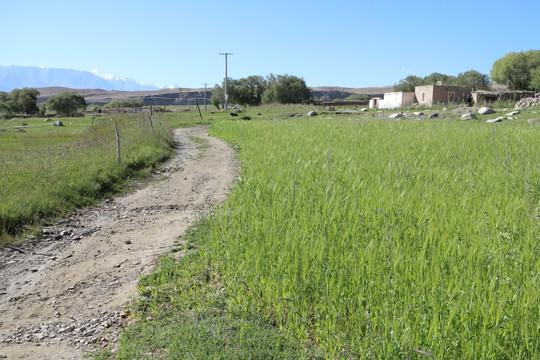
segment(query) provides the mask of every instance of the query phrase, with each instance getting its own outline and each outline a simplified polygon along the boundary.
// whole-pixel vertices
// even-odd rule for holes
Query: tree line
[[[416,86],[429,85],[435,84],[439,81],[443,81],[452,86],[469,86],[476,90],[490,90],[490,82],[488,74],[483,74],[475,70],[470,70],[463,73],[459,73],[458,76],[453,76],[435,72],[423,78],[415,75],[411,75],[399,81],[399,83],[394,85],[394,91],[399,92],[410,92],[414,91]]]
[[[55,112],[59,115],[68,117],[73,116],[79,111],[86,109],[87,104],[83,96],[75,92],[65,92],[51,97],[38,107],[37,99],[40,94],[38,90],[33,88],[24,88],[22,89],[15,89],[9,92],[0,91],[0,118],[9,118],[16,114],[31,115],[45,115],[48,109]]]
[[[520,52],[510,52],[495,62],[490,73],[492,81],[498,84],[507,85],[509,90],[523,90],[540,91],[540,50],[529,50]],[[465,86],[471,87],[475,90],[489,90],[491,87],[490,77],[475,70],[470,70],[453,76],[435,72],[423,78],[415,75],[408,76],[394,85],[394,91],[414,91],[415,86],[430,85],[437,83],[437,81],[445,81],[448,85]]]
[[[304,79],[291,75],[277,75],[271,74],[265,78],[261,76],[255,75],[240,79],[227,78],[227,91],[229,104],[237,104],[243,106],[255,106],[272,103],[293,104],[300,103],[310,100],[311,96],[311,89],[307,87]],[[225,98],[225,80],[220,87],[217,83],[213,90],[211,100],[213,105],[219,108],[223,107]]]

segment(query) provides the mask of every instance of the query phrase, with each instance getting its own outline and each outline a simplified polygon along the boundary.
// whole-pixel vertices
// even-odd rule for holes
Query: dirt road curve
[[[150,273],[158,257],[181,242],[179,238],[198,216],[224,200],[236,176],[235,154],[224,142],[206,135],[207,127],[176,130],[175,136],[180,145],[177,155],[166,164],[160,179],[126,196],[110,199],[99,207],[79,211],[59,223],[44,227],[41,237],[29,243],[0,251],[0,357],[10,359],[79,359],[100,347],[115,340],[121,328],[127,322],[121,307],[135,294],[138,276]],[[204,139],[210,146],[200,146],[189,141],[190,136]]]

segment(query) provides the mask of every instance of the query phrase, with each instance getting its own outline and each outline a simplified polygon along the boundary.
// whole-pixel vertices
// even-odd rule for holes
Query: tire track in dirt
[[[138,278],[151,272],[159,255],[165,253],[179,243],[186,230],[197,218],[225,199],[235,180],[237,167],[234,152],[225,142],[207,135],[207,126],[175,130],[175,139],[180,145],[176,156],[167,162],[156,180],[138,190],[119,198],[109,199],[98,207],[76,211],[70,217],[44,227],[40,237],[24,244],[0,250],[0,353],[11,359],[78,359],[115,340],[126,322],[122,307],[135,294]],[[209,146],[198,147],[190,141],[190,137],[202,138]]]

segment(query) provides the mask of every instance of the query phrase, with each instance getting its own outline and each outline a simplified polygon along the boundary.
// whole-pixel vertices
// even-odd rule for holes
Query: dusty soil
[[[235,154],[223,141],[207,136],[205,127],[176,130],[175,137],[180,146],[176,156],[165,164],[160,174],[148,184],[125,196],[109,199],[99,206],[74,212],[70,217],[44,227],[39,237],[27,243],[0,250],[0,357],[11,359],[78,359],[116,340],[121,329],[130,322],[122,307],[136,294],[136,286],[140,276],[150,273],[160,255],[179,245],[186,230],[199,216],[224,200],[236,176]],[[190,136],[204,139],[209,146],[200,146],[189,141]]]

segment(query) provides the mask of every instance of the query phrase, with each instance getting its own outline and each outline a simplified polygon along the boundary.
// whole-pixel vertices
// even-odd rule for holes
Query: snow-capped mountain
[[[112,90],[133,91],[158,90],[156,86],[140,83],[132,79],[114,75],[103,73],[96,69],[91,72],[67,69],[42,67],[38,67],[16,66],[12,65],[10,66],[0,66],[0,91],[11,91],[16,88],[33,87],[31,88],[48,87],[63,87],[77,89],[95,89]]]
[[[114,85],[114,89],[117,90],[130,91],[157,90],[159,87],[139,82],[134,79],[112,74],[110,74],[103,72],[98,69],[93,69],[91,73],[106,80],[110,83]]]

